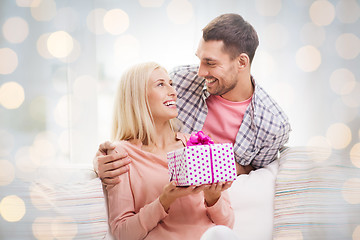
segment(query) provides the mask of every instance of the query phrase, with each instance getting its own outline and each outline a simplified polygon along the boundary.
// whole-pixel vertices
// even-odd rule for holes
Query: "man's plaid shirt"
[[[245,113],[234,144],[234,152],[236,161],[241,165],[251,165],[256,169],[264,166],[276,159],[278,152],[284,145],[288,141],[291,128],[286,115],[273,99],[259,86],[253,81],[255,88],[254,93],[251,101]],[[170,77],[178,94],[177,106],[179,113],[178,118],[183,124],[181,131],[186,133],[190,133],[200,131],[204,124],[208,111],[206,103],[206,99],[210,96],[206,89],[204,78],[197,76],[198,65],[186,65],[177,67],[170,72]]]

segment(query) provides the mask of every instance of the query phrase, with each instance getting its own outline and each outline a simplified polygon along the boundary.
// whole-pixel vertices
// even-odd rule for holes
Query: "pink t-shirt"
[[[220,96],[214,95],[210,95],[206,101],[208,109],[208,113],[202,130],[204,133],[210,135],[215,142],[220,143],[234,143],[236,139],[237,134],[241,124],[246,110],[251,101],[252,97],[244,101],[240,102],[235,102],[229,101],[225,99]]]

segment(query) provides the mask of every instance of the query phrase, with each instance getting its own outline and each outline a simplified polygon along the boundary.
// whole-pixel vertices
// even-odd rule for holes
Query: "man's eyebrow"
[[[214,59],[208,58],[204,58],[205,61],[217,61]]]
[[[206,58],[200,60],[204,60],[208,62],[211,61],[216,61],[216,59]],[[197,53],[198,52],[195,52],[195,56],[199,57]]]

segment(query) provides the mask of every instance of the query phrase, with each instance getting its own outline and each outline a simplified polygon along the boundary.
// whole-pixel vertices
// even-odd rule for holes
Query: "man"
[[[218,143],[230,142],[234,144],[234,153],[237,164],[237,174],[248,174],[251,170],[263,167],[276,159],[278,152],[289,139],[290,125],[286,116],[277,104],[255,81],[250,72],[252,61],[259,43],[257,34],[253,27],[238,14],[223,14],[211,21],[203,30],[203,36],[199,44],[196,55],[200,60],[199,66],[181,66],[173,70],[170,74],[178,94],[177,106],[179,113],[178,118],[183,124],[181,131],[189,133],[201,130],[210,135]],[[106,155],[106,150],[114,148],[109,141],[100,145],[94,163],[100,177],[105,184],[117,184],[117,176],[127,171],[130,160],[125,153],[119,153],[112,155]]]

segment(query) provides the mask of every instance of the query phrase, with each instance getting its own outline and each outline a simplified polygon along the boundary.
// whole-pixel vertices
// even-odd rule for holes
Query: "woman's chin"
[[[176,113],[172,114],[169,120],[174,119],[178,116],[178,112],[176,110]]]

